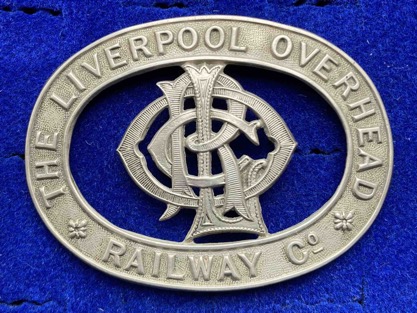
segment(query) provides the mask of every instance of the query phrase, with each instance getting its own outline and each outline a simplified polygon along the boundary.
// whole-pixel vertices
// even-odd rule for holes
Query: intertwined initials
[[[258,197],[274,183],[285,168],[296,146],[294,139],[283,121],[273,108],[263,100],[245,90],[234,80],[223,73],[224,65],[184,65],[185,73],[173,81],[166,81],[157,83],[164,95],[147,106],[135,119],[129,127],[118,149],[124,163],[130,175],[140,187],[154,197],[167,203],[167,208],[159,220],[166,220],[177,214],[181,208],[191,208],[196,210],[196,216],[185,241],[190,241],[199,236],[224,232],[248,232],[263,236],[267,234],[267,229],[263,221]],[[229,145],[241,132],[255,145],[259,145],[258,132],[262,127],[274,146],[274,150],[268,154],[267,158],[255,160],[245,155],[238,159]],[[158,181],[148,169],[144,154],[139,149],[139,145],[144,139],[155,117],[168,107],[170,118],[157,132],[148,146],[148,150],[159,169],[173,180],[170,189]],[[197,154],[198,176],[189,175],[187,167],[185,149]],[[223,171],[219,174],[212,174],[212,153],[217,153],[220,159]],[[225,99],[227,103],[227,110],[216,109],[212,105],[213,98]],[[196,132],[184,138],[184,129],[186,124],[196,121]],[[184,110],[184,102],[186,98],[194,98],[195,108]],[[250,122],[246,121],[246,109],[252,110],[259,119]],[[222,127],[217,133],[212,130],[212,119],[224,122]],[[223,187],[224,193],[215,197],[213,190],[216,187]],[[236,216],[228,217],[229,211],[234,211]],[[200,194],[195,193],[197,187]]]

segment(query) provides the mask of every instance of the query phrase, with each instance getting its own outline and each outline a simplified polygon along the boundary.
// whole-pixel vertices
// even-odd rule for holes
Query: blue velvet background
[[[416,151],[417,147],[416,105],[417,97],[417,3],[377,0],[243,0],[239,1],[113,0],[92,1],[36,0],[0,0],[0,205],[0,312],[59,312],[214,311],[353,312],[417,312],[417,259],[415,245],[417,241]],[[26,130],[34,103],[44,84],[57,67],[83,47],[107,34],[132,25],[172,17],[204,14],[228,14],[258,17],[306,29],[330,41],[346,52],[364,68],[380,92],[390,119],[395,147],[395,168],[390,190],[380,214],[371,228],[353,248],[327,266],[296,279],[254,290],[206,294],[163,290],[128,283],[106,275],[86,265],[62,246],[48,231],[37,214],[26,186],[24,166],[24,150]],[[97,96],[81,115],[74,132],[71,154],[71,167],[76,181],[87,200],[104,216],[117,225],[140,233],[171,240],[182,240],[193,216],[186,210],[167,222],[157,222],[164,209],[162,204],[143,194],[129,178],[115,150],[130,122],[145,105],[161,95],[154,83],[166,79],[174,79],[182,70],[170,68],[131,78],[108,89]],[[299,145],[287,170],[274,187],[261,198],[265,221],[270,231],[277,231],[300,221],[313,212],[332,195],[341,178],[346,154],[344,134],[338,119],[329,106],[311,89],[299,81],[276,73],[239,67],[228,67],[226,71],[247,89],[273,105],[287,123]],[[243,154],[246,143],[239,140],[234,148]],[[252,149],[250,153],[257,157],[268,150]],[[148,210],[149,206],[161,209]]]

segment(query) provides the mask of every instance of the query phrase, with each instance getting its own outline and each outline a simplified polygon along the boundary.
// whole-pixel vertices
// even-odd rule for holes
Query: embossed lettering
[[[158,278],[160,275],[160,271],[161,255],[163,255],[159,252],[155,252],[154,255],[154,260],[152,270],[152,276]]]
[[[319,240],[316,234],[314,233],[309,233],[307,237],[307,241],[310,245],[314,245],[318,244]]]
[[[86,90],[86,87],[84,85],[74,73],[75,72],[71,71],[66,75],[70,82],[75,86],[77,90],[81,92]]]
[[[355,103],[346,105],[348,106],[350,110],[355,110],[353,109],[359,108],[361,112],[361,113],[352,117],[352,118],[354,122],[357,122],[375,114],[375,110],[374,108],[370,109],[366,109],[365,105],[368,104],[372,103],[369,97]]]
[[[258,262],[261,255],[261,252],[258,252],[254,253],[251,259],[251,261],[246,254],[238,254],[239,257],[246,266],[248,267],[249,271],[250,277],[254,277],[257,276],[257,271],[256,267]]]
[[[205,281],[208,281],[210,278],[213,256],[198,256],[200,257],[188,256],[189,260],[191,272],[192,276],[194,280],[198,280],[200,276],[201,275]]]
[[[247,46],[239,46],[238,41],[240,31],[240,27],[232,27],[231,35],[231,39],[230,43],[229,50],[232,51],[246,52],[248,48]]]
[[[235,265],[230,257],[231,256],[225,255],[227,256],[223,256],[220,271],[218,278],[219,281],[223,281],[227,275],[228,276],[230,277],[234,280],[240,280],[240,275],[235,266]]]
[[[377,184],[364,180],[355,177],[355,182],[353,188],[353,193],[358,199],[365,200],[369,200],[373,198],[376,190]],[[361,187],[368,190],[368,192],[362,191],[360,190],[360,186]]]
[[[318,236],[317,236],[315,232],[312,232],[307,235],[307,243],[311,246],[313,247],[318,245],[320,241]],[[314,254],[316,254],[324,250],[324,248],[323,247],[319,247],[311,251]]]
[[[144,269],[143,260],[142,249],[137,248],[124,268],[125,270],[129,270],[133,267],[136,268],[136,273],[141,274],[139,275],[144,275]]]
[[[172,32],[170,31],[156,31],[155,34],[158,52],[160,55],[164,55],[165,54],[165,50],[164,45],[166,45],[171,44],[174,40],[174,36]]]
[[[292,52],[293,44],[291,40],[288,36],[284,35],[278,35],[273,41],[271,47],[274,57],[281,60],[287,58],[290,54]],[[279,46],[282,41],[285,48],[283,52],[279,52]]]
[[[198,42],[198,35],[194,28],[189,27],[185,27],[180,30],[178,34],[178,43],[181,48],[188,51],[191,50],[192,50],[197,46]],[[184,39],[185,35],[185,33],[190,34],[191,38],[191,43],[187,44],[186,44]]]
[[[58,178],[60,174],[56,171],[51,171],[50,168],[52,166],[57,166],[58,164],[58,159],[54,159],[56,160],[43,161],[35,162],[35,167],[38,168],[43,168],[43,172],[41,173],[36,173],[35,176],[37,180],[46,179],[51,179]]]
[[[224,31],[221,27],[217,26],[211,26],[205,33],[205,44],[211,49],[215,50],[220,48],[224,45],[225,39],[225,35]],[[217,32],[219,34],[219,38],[217,43],[213,43],[212,40],[212,34],[213,32]]]
[[[186,274],[183,274],[175,273],[175,267],[176,255],[174,254],[168,254],[167,274],[167,278],[178,280],[183,280],[185,275]]]
[[[126,245],[111,238],[108,244],[104,255],[102,259],[105,262],[107,262],[112,258],[114,266],[119,267],[120,269],[121,266],[120,257],[125,254],[126,250]]]
[[[329,80],[329,77],[324,74],[323,71],[329,73],[330,73],[333,68],[332,65],[337,66],[340,64],[330,56],[331,55],[326,54],[314,69],[312,72],[318,76],[326,82]]]
[[[91,65],[85,62],[82,63],[81,66],[86,69],[89,73],[93,74],[95,77],[100,78],[101,78],[102,75],[100,65],[98,59],[98,55],[96,52],[93,56],[94,66]]]
[[[307,262],[308,258],[309,260],[310,253],[317,254],[323,251],[325,249],[321,246],[317,246],[320,242],[319,238],[314,232],[310,232],[306,237],[307,244],[313,248],[303,250],[306,246],[303,240],[299,239],[294,240],[287,245],[285,251],[289,261],[296,265],[301,265]]]
[[[374,156],[359,148],[359,156],[363,157],[363,161],[360,165],[359,163],[358,170],[356,171],[360,172],[375,168],[381,166],[382,166],[382,160]]]
[[[148,44],[148,40],[147,37],[143,36],[135,36],[137,37],[129,38],[129,46],[132,57],[135,61],[139,60],[139,56],[138,51],[142,51],[142,52],[145,57],[149,57],[154,56],[146,46]]]
[[[350,72],[341,79],[332,85],[337,89],[340,87],[344,85],[346,87],[345,88],[342,95],[343,99],[347,99],[351,91],[356,91],[360,88],[360,84],[358,80],[352,72]]]
[[[302,251],[300,251],[301,255],[297,256],[295,252],[294,253],[295,249],[299,250],[305,247],[305,245],[302,240],[298,239],[295,239],[295,240],[289,243],[286,248],[286,253],[288,258],[293,264],[300,265],[304,264],[308,259],[308,252]]]
[[[120,60],[121,58],[120,52],[115,51],[119,49],[120,49],[120,45],[121,44],[117,43],[112,46],[104,49],[105,53],[110,69],[113,70],[124,66],[128,64],[126,60]]]
[[[49,201],[58,197],[65,194],[65,188],[64,186],[58,189],[51,191],[47,193],[45,189],[45,186],[43,186],[39,188],[39,189],[43,198],[46,208],[51,208],[52,206],[51,202]]]
[[[379,127],[363,128],[359,128],[357,129],[358,133],[358,136],[359,146],[363,147],[365,144],[365,139],[366,141],[367,142],[373,142],[375,138],[374,139],[374,135],[376,135],[376,141],[378,144],[382,143],[381,135],[380,131],[380,127],[378,126]]]
[[[300,57],[300,67],[304,67],[321,51],[317,48],[315,48],[311,53],[307,55],[307,45],[305,42],[301,42],[300,45],[301,50]]]
[[[72,94],[70,99],[66,100],[62,99],[61,97],[54,93],[53,93],[50,98],[52,100],[66,110],[69,110],[78,97],[77,95]]]
[[[42,131],[37,131],[36,134],[35,144],[35,148],[40,149],[44,149],[56,151],[57,147],[57,142],[58,132],[54,132],[53,134],[45,133],[40,132]]]

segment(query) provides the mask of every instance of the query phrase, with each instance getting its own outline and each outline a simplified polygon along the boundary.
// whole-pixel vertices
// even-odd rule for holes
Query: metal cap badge
[[[50,231],[73,253],[89,264],[109,274],[128,280],[154,286],[180,289],[212,291],[251,288],[289,279],[321,267],[346,251],[366,232],[378,214],[388,189],[393,165],[393,152],[390,128],[382,100],[366,73],[346,54],[320,37],[299,29],[263,20],[229,16],[202,16],[167,20],[131,27],[112,34],[90,45],[64,63],[49,80],[37,100],[29,126],[26,145],[26,169],[28,185],[37,210]],[[131,76],[170,66],[181,66],[182,72],[174,81],[161,81],[157,84],[160,90],[151,104],[141,103],[141,110],[126,131],[118,148],[122,161],[131,177],[142,190],[162,202],[160,207],[145,206],[149,210],[160,210],[160,221],[173,218],[182,209],[195,210],[193,225],[182,225],[189,233],[179,242],[163,240],[127,230],[114,225],[91,206],[82,195],[71,173],[69,159],[72,131],[79,115],[93,97],[113,84]],[[296,147],[296,141],[277,111],[277,107],[288,105],[275,99],[268,103],[245,89],[223,70],[229,64],[279,71],[297,78],[316,90],[337,113],[346,135],[347,153],[344,174],[336,191],[316,212],[291,227],[275,233],[269,233],[261,211],[262,194],[277,181],[289,162]],[[231,145],[238,136],[245,136],[253,147],[260,144],[259,136],[262,131],[274,147],[264,158],[257,159],[246,155],[237,156]],[[255,233],[256,239],[225,242],[198,243],[197,237],[230,232]],[[147,156],[171,182],[168,186],[159,181],[148,167]],[[154,133],[148,133],[155,120],[164,110],[169,110],[169,119]],[[195,154],[197,161],[197,173],[191,174],[187,153]],[[221,171],[213,171],[213,155],[217,155],[221,165]],[[227,108],[219,108],[213,105],[214,98],[226,101]],[[194,100],[195,107],[185,107],[186,99]],[[186,126],[195,124],[195,132],[187,133]],[[144,146],[145,138],[152,138],[148,146]],[[221,124],[220,128],[214,130],[213,123]],[[256,118],[249,118],[248,111]]]

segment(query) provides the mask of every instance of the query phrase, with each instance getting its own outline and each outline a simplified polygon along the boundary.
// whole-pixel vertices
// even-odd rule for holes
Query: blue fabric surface
[[[212,311],[259,312],[266,311],[313,312],[417,312],[416,208],[417,92],[417,3],[377,0],[243,0],[239,1],[141,0],[66,1],[62,0],[0,0],[0,185],[0,312],[61,312]],[[306,29],[334,43],[359,63],[369,75],[380,92],[390,119],[395,146],[395,165],[392,183],[384,206],[372,227],[354,247],[329,265],[296,279],[254,290],[206,294],[163,290],[132,284],[113,278],[90,267],[66,250],[48,231],[37,214],[26,186],[24,164],[25,134],[33,106],[44,84],[58,66],[83,47],[107,34],[129,26],[166,18],[203,14],[231,14],[262,18]],[[155,82],[176,77],[182,70],[173,68],[153,72],[126,80],[101,93],[82,113],[74,131],[71,153],[71,165],[74,178],[87,200],[104,216],[118,226],[148,235],[171,240],[181,240],[192,220],[192,215],[185,211],[175,218],[162,223],[157,220],[165,208],[161,203],[145,195],[130,179],[115,150],[130,122],[143,107],[161,95]],[[334,192],[342,176],[346,154],[344,133],[335,113],[316,92],[297,80],[263,70],[255,71],[240,67],[227,67],[227,73],[240,82],[244,88],[275,106],[300,144],[287,170],[273,188],[261,197],[264,217],[270,232],[278,231],[299,222],[320,207]],[[252,152],[258,156],[268,151],[263,149]],[[161,210],[145,210],[150,206],[158,206]]]

